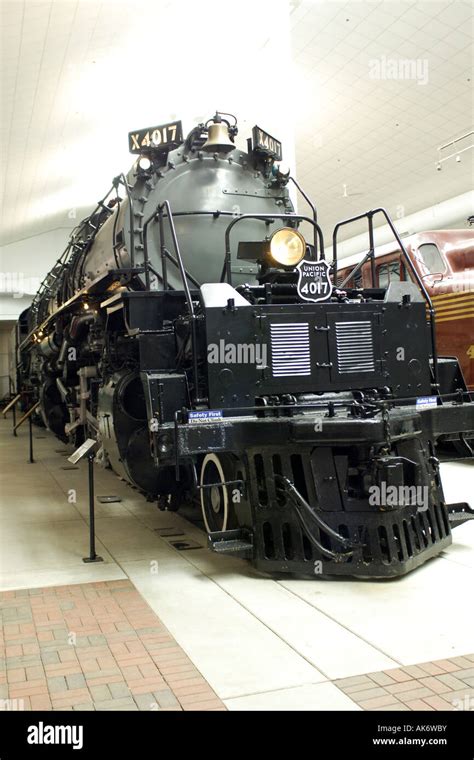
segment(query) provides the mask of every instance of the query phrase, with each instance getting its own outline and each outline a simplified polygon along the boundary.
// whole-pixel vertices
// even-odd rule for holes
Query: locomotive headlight
[[[145,172],[149,170],[151,167],[151,161],[149,157],[144,155],[141,155],[137,161],[137,165],[139,169]]]
[[[293,228],[285,227],[277,230],[268,238],[262,241],[248,242],[240,241],[238,247],[237,258],[259,262],[263,269],[293,269],[304,258],[306,250],[306,242],[301,233]]]
[[[304,257],[306,249],[306,244],[302,235],[296,230],[292,228],[283,228],[274,232],[269,241],[268,255],[270,262],[278,266],[291,267],[295,267]]]

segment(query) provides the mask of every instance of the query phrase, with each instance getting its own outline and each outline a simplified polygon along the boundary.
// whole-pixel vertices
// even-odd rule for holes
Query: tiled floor
[[[21,709],[57,710],[225,710],[224,705],[128,579],[78,585],[0,592],[0,610],[3,623],[0,644],[0,695],[6,708],[11,705],[10,700],[21,700]]]
[[[0,592],[0,613],[2,620],[0,639],[0,709],[47,710],[226,710],[225,706],[134,587],[129,580]],[[462,657],[410,666],[268,692],[263,705],[260,693],[229,699],[229,707],[235,710],[270,709],[324,709],[326,702],[334,709],[393,710],[435,710],[474,709],[474,653]]]
[[[442,710],[474,710],[474,653],[464,656],[416,665],[343,679],[335,682],[339,688],[362,708],[368,710],[421,710],[425,711]]]
[[[453,668],[457,659],[474,650],[474,616],[470,590],[474,580],[474,523],[456,528],[452,548],[402,579],[384,582],[345,580],[323,581],[265,577],[243,561],[214,555],[207,550],[204,534],[179,514],[162,512],[110,472],[95,466],[96,495],[118,494],[121,502],[96,505],[97,551],[105,560],[97,564],[83,564],[88,548],[87,472],[84,462],[75,470],[65,469],[67,450],[47,432],[35,429],[35,465],[27,464],[28,441],[26,429],[16,439],[11,436],[11,421],[0,422],[0,469],[3,477],[0,495],[0,590],[46,588],[129,579],[227,709],[367,709],[366,701],[382,699],[391,710],[394,699],[398,709],[415,709],[410,703],[424,702],[424,709],[434,709],[465,688],[466,704],[470,705],[473,697],[468,664],[457,668],[459,683],[443,693],[438,681],[415,682],[432,676],[428,670],[419,680],[413,670],[413,687],[399,691],[394,673],[420,663],[449,660]],[[474,478],[474,463],[459,462],[442,466],[443,480],[448,501],[469,500]],[[201,548],[178,552],[161,530],[170,527],[183,534],[180,538],[197,542]],[[363,699],[346,689],[346,679],[362,677],[360,693],[381,689]],[[386,674],[396,682],[378,683]]]

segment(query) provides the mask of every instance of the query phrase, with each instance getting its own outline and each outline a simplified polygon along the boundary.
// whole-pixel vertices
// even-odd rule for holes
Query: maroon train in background
[[[421,277],[435,309],[437,346],[440,355],[458,357],[468,387],[474,390],[474,230],[457,229],[419,232],[402,240],[414,266]],[[405,264],[398,243],[394,242],[376,249],[376,286],[385,287],[392,281],[405,281],[412,277]],[[347,284],[353,286],[368,287],[372,285],[370,260]],[[360,255],[341,260],[337,281],[342,282],[349,275]]]

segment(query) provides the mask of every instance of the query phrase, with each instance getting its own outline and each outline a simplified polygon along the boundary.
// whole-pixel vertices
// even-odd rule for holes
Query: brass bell
[[[231,141],[227,124],[222,122],[210,124],[208,128],[208,136],[206,141],[202,146],[202,150],[205,150],[209,152],[229,152],[236,148],[235,144]]]

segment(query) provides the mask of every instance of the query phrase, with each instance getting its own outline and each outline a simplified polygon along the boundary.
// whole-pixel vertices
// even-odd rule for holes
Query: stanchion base
[[[97,555],[93,558],[89,557],[83,558],[82,562],[87,563],[100,562],[104,561],[103,558]]]

